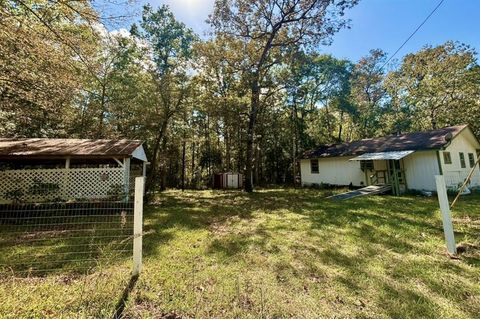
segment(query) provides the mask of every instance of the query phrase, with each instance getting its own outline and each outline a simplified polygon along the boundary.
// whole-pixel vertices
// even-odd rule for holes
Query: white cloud
[[[172,11],[176,15],[177,19],[183,22],[188,26],[194,29],[197,33],[201,33],[206,30],[208,27],[205,22],[209,14],[212,13],[213,9],[214,0],[154,0],[150,2],[153,7],[165,4],[169,5]]]

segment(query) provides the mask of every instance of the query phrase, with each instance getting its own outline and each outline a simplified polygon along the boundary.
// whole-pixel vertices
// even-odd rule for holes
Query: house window
[[[450,152],[443,152],[444,163],[447,164],[452,164],[452,161]]]
[[[469,162],[470,166],[470,168],[473,168],[475,164],[475,158],[473,153],[468,153]]]
[[[374,165],[373,160],[363,160],[360,162],[361,170],[363,171],[367,170],[372,170],[374,169]]]
[[[460,161],[461,168],[466,168],[466,166],[465,157],[463,152],[461,152],[459,153]]]
[[[314,174],[318,174],[319,172],[319,168],[318,159],[313,159],[310,161],[311,169],[311,173]]]

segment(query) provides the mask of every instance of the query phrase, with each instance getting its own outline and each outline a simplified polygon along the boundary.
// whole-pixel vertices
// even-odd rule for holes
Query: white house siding
[[[348,185],[351,183],[355,186],[362,186],[365,182],[365,173],[360,168],[360,162],[356,161],[350,161],[348,160],[354,157],[333,157],[329,158],[322,158],[318,159],[319,167],[319,174],[311,174],[310,159],[304,159],[300,161],[302,185],[307,185],[326,183],[336,185]]]
[[[439,174],[439,169],[436,151],[417,151],[403,159],[406,180],[408,189],[435,191],[436,187],[434,176]]]
[[[443,155],[444,151],[439,151],[437,156],[437,150],[418,151],[402,159],[408,189],[436,191],[436,188],[434,176],[440,174],[439,163],[438,156],[440,159],[441,171],[445,177],[447,187],[452,188],[457,188],[465,179],[471,170],[468,155],[470,153],[474,154],[474,161],[478,159],[478,150],[480,150],[480,144],[469,128],[466,128],[455,137],[447,147],[445,151],[450,153],[453,164],[445,164]],[[302,185],[307,185],[325,183],[337,185],[348,185],[351,183],[356,186],[361,186],[365,184],[365,174],[360,168],[360,162],[356,161],[348,161],[353,157],[343,157],[319,158],[319,174],[311,174],[310,161],[309,159],[300,160]],[[480,187],[480,168],[477,166],[469,186],[473,188]],[[374,170],[386,170],[386,161],[374,161]],[[461,169],[459,152],[464,152],[466,167]],[[369,171],[367,175],[372,174]]]
[[[457,188],[459,184],[463,183],[463,182],[471,170],[468,155],[468,153],[473,153],[475,161],[477,160],[477,150],[480,149],[480,145],[476,140],[470,130],[467,128],[454,138],[449,146],[444,151],[440,151],[440,155],[442,170],[448,188]],[[477,165],[470,186],[473,187],[480,187],[480,171]],[[445,164],[443,154],[445,152],[450,152],[452,164]],[[461,168],[459,152],[463,152],[465,157],[466,168]]]

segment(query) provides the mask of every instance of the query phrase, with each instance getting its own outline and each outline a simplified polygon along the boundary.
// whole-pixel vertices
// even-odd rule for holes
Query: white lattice
[[[71,200],[99,198],[110,196],[122,191],[124,186],[124,168],[81,168],[79,169],[41,169],[0,171],[0,201],[5,202],[14,199],[25,201],[40,201],[42,202],[54,200]]]

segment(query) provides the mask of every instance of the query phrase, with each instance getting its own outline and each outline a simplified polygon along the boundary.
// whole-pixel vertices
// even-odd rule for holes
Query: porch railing
[[[392,191],[394,195],[400,195],[401,191],[400,185],[406,185],[405,172],[404,170],[395,170],[395,172],[390,172],[390,174],[388,170],[376,170],[370,177],[371,184],[376,185],[380,184],[391,185],[392,187]]]

